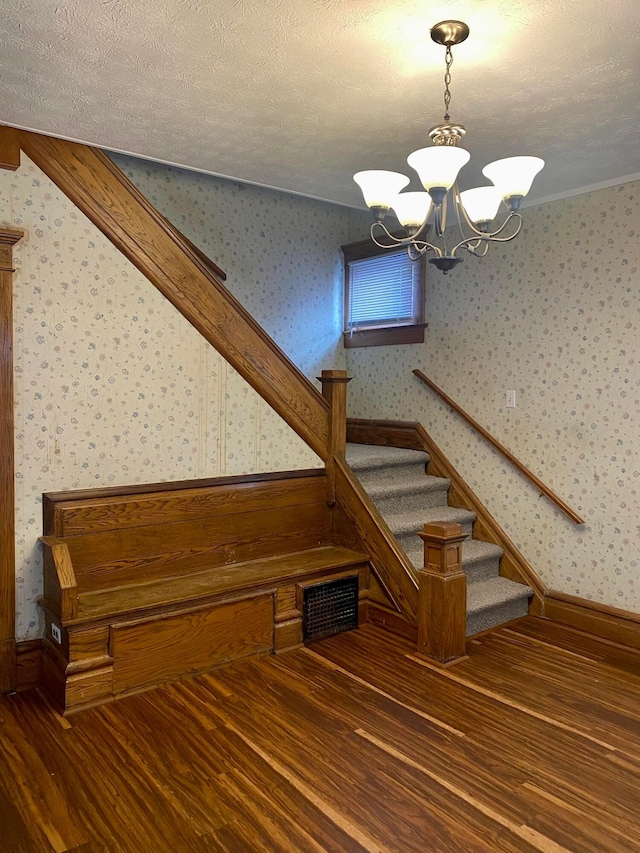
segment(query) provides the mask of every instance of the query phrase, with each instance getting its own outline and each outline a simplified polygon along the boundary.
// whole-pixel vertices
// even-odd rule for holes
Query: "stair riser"
[[[528,611],[528,597],[524,596],[520,599],[506,602],[499,602],[488,608],[479,612],[467,615],[467,624],[466,633],[468,637],[481,632],[505,623],[514,619],[527,615]]]
[[[376,486],[382,484],[395,484],[406,479],[414,479],[421,475],[426,475],[425,466],[421,463],[417,465],[415,463],[410,465],[394,466],[386,468],[380,468],[368,470],[362,470],[354,469],[354,472],[366,491],[371,486]]]
[[[388,497],[376,497],[374,501],[377,507],[383,515],[415,511],[446,505],[448,488],[428,490],[424,490],[420,492],[410,493]]]

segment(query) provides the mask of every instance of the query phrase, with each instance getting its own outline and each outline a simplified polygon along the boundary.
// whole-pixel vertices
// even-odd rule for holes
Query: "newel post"
[[[450,664],[464,659],[466,654],[466,575],[462,568],[461,543],[467,537],[459,524],[442,522],[425,525],[423,532],[418,534],[424,542],[424,567],[419,574],[418,613],[418,653],[441,664]]]
[[[328,481],[328,503],[332,506],[335,502],[335,470],[334,457],[344,458],[346,450],[346,386],[351,379],[345,370],[323,370],[321,376],[316,378],[322,383],[322,394],[330,405],[329,422],[329,444],[327,450],[326,468]]]

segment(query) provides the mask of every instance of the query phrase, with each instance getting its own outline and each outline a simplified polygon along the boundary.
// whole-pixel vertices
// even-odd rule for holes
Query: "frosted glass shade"
[[[530,189],[534,178],[545,164],[542,158],[526,156],[518,156],[494,161],[483,168],[483,174],[492,181],[502,198],[508,198],[512,196],[526,196]]]
[[[397,195],[392,204],[393,209],[399,221],[403,226],[410,227],[416,227],[421,225],[426,219],[429,214],[432,204],[432,200],[428,193],[424,192],[408,192]]]
[[[470,220],[475,223],[482,222],[491,222],[495,217],[498,211],[502,198],[495,186],[487,186],[471,189],[460,193],[460,200]]]
[[[470,154],[464,149],[456,147],[442,145],[420,149],[410,154],[407,160],[408,164],[417,171],[423,186],[428,191],[437,188],[443,188],[448,191],[454,183],[460,170],[470,159]]]
[[[403,188],[409,184],[409,178],[399,173],[382,170],[368,170],[356,173],[353,177],[354,181],[360,186],[366,203],[368,207],[380,207],[388,209],[392,206],[395,198]]]

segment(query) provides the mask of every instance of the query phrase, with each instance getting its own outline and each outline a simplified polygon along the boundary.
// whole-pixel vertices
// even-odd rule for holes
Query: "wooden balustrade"
[[[512,463],[516,469],[538,488],[539,492],[550,500],[568,517],[576,524],[584,524],[585,520],[572,509],[510,451],[465,411],[419,369],[414,369],[412,373],[432,390],[453,410],[461,417],[489,443]]]
[[[460,524],[442,522],[425,525],[423,532],[418,534],[424,542],[424,567],[419,574],[418,611],[418,653],[443,665],[462,661],[466,656],[466,597],[467,579],[462,567],[461,543],[466,537]]]

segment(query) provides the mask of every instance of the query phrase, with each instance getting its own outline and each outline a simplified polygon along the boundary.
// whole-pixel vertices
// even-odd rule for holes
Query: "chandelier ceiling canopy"
[[[444,103],[445,110],[443,120],[428,131],[433,145],[418,150],[409,155],[407,162],[417,172],[425,192],[401,192],[410,182],[409,178],[399,173],[381,170],[361,171],[353,176],[376,220],[371,227],[371,237],[378,246],[385,248],[407,247],[408,255],[415,261],[430,252],[435,255],[429,261],[445,274],[463,260],[457,253],[463,249],[477,257],[484,257],[491,242],[503,243],[514,239],[522,228],[522,217],[518,210],[536,175],[545,165],[541,158],[529,156],[515,156],[491,162],[481,171],[493,184],[459,192],[457,180],[460,171],[470,158],[470,153],[458,145],[466,133],[464,126],[450,119],[452,48],[468,38],[470,28],[461,21],[443,21],[431,28],[431,38],[445,48]],[[402,237],[391,233],[382,221],[392,209],[408,236]],[[456,242],[447,239],[447,205],[453,206],[457,228]],[[500,223],[495,221],[502,203],[506,208],[506,214]]]

